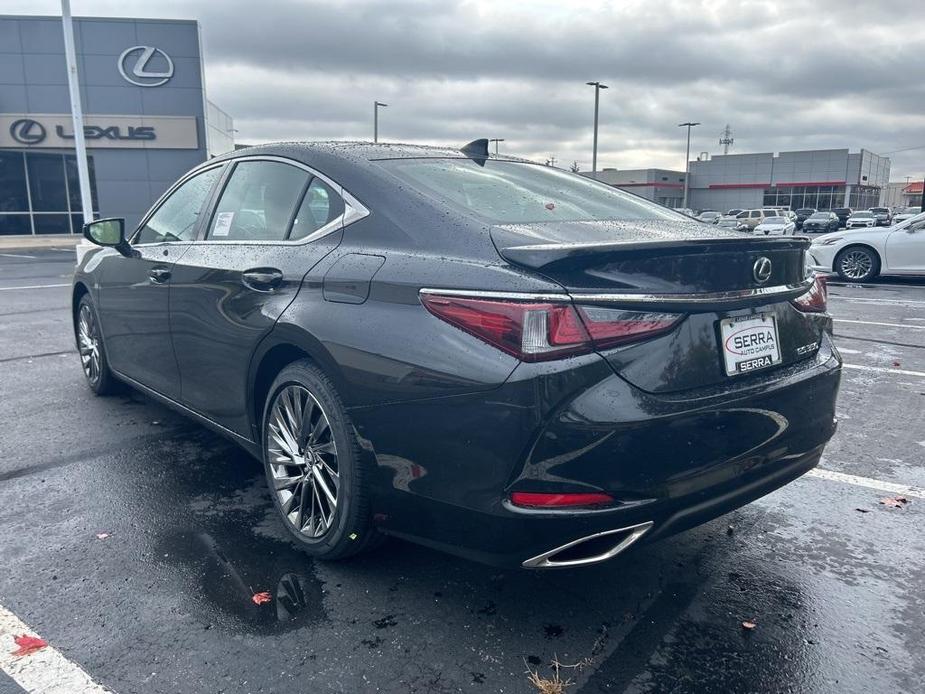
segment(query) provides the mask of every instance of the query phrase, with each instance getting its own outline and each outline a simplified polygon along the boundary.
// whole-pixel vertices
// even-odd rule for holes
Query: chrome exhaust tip
[[[594,534],[577,539],[524,561],[521,565],[526,568],[561,568],[590,565],[602,562],[612,558],[626,549],[652,528],[654,522],[650,521],[635,525]]]

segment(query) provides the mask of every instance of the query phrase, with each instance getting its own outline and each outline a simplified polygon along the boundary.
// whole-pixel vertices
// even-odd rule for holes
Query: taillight
[[[827,308],[827,286],[825,277],[821,275],[817,274],[809,290],[791,302],[795,307],[804,312],[826,312]]]
[[[502,350],[525,361],[543,361],[633,342],[655,336],[671,329],[683,317],[675,314],[641,312],[590,306],[573,306],[568,303],[529,302],[461,297],[433,294],[422,294],[421,299],[425,307],[436,316]]]
[[[532,508],[556,508],[597,506],[611,504],[615,499],[606,493],[547,493],[513,492],[511,496],[511,503],[517,506]]]

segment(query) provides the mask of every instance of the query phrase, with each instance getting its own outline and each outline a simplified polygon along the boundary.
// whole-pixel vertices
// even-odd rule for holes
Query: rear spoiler
[[[717,252],[772,250],[807,250],[811,245],[810,239],[803,237],[777,238],[761,236],[757,237],[705,239],[689,240],[666,240],[635,242],[606,242],[600,243],[586,242],[580,243],[517,245],[499,248],[498,253],[508,261],[524,267],[547,270],[555,269],[562,270],[576,269],[586,266],[590,259],[599,262],[614,259],[627,259],[654,255],[658,256],[683,255]]]

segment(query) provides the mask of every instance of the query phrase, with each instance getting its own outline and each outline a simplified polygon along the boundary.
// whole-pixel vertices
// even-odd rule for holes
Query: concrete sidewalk
[[[76,234],[61,235],[55,234],[43,234],[41,235],[30,235],[0,236],[0,251],[9,250],[20,250],[50,248],[73,248],[83,239],[82,235]]]

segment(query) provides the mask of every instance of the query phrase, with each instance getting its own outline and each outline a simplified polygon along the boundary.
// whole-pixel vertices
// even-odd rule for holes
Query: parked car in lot
[[[893,215],[892,220],[892,224],[898,224],[911,218],[921,213],[921,207],[906,207],[902,208]]]
[[[743,209],[739,208],[734,208],[729,210],[728,209],[724,216],[735,216],[739,214],[744,211]]]
[[[885,207],[872,207],[869,211],[873,214],[876,220],[876,226],[890,226],[892,222],[892,213],[890,209]]]
[[[856,211],[850,215],[845,225],[847,229],[858,228],[867,228],[877,226],[878,221],[876,215],[871,211]]]
[[[813,208],[801,208],[796,210],[796,225],[797,229],[801,229],[805,221],[812,215],[816,213],[816,210]]]
[[[754,228],[753,233],[757,235],[774,236],[793,235],[796,229],[795,224],[792,220],[787,217],[781,216],[775,216],[766,218]]]
[[[925,275],[925,214],[920,214],[888,228],[871,227],[842,231],[815,238],[810,249],[810,264],[816,271],[835,272],[844,280],[854,282],[864,282],[881,275]]]
[[[732,229],[738,231],[751,231],[747,224],[733,216],[732,217],[724,216],[716,223],[718,227],[726,229]]]
[[[722,216],[719,212],[707,210],[709,211],[704,211],[697,215],[697,219],[702,222],[711,224],[715,224],[719,219]]]
[[[766,218],[780,216],[779,212],[775,210],[765,209],[754,209],[741,212],[736,218],[742,221],[751,231]]]
[[[835,428],[835,401],[841,373],[823,283],[804,269],[808,239],[757,237],[701,224],[649,201],[581,176],[541,165],[489,156],[487,139],[457,149],[357,143],[293,143],[246,148],[211,159],[180,178],[131,231],[118,219],[87,224],[85,238],[100,246],[85,253],[75,272],[72,297],[75,335],[87,384],[100,395],[125,382],[230,438],[262,461],[275,510],[292,540],[314,557],[331,559],[355,554],[391,534],[496,565],[541,568],[591,564],[613,557],[641,539],[654,540],[707,520],[780,487],[815,466]],[[222,461],[213,461],[215,480],[222,477]]]
[[[850,217],[853,211],[849,208],[834,208],[831,212],[835,213],[839,220],[840,228],[845,226],[849,217]]]
[[[821,211],[813,214],[805,220],[802,227],[802,231],[806,233],[826,233],[836,231],[841,227],[838,216],[833,212],[825,211]]]

